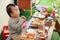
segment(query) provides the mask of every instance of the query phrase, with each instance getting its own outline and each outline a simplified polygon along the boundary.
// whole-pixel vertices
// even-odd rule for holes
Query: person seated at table
[[[20,40],[19,36],[20,36],[22,29],[22,27],[21,27],[25,20],[20,19],[19,14],[20,14],[19,10],[17,6],[13,4],[8,4],[6,8],[7,13],[9,16],[10,17],[9,20],[8,24],[9,28],[10,37],[14,40]]]

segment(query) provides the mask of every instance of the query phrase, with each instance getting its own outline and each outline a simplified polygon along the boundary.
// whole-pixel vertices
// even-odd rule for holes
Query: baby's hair
[[[6,8],[7,14],[11,17],[10,13],[12,13],[11,9],[12,5],[14,7],[17,5],[13,4],[8,4]]]

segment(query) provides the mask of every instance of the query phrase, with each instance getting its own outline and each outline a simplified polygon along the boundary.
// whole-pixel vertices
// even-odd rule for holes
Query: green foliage
[[[19,15],[27,17],[26,18],[26,20],[30,20],[30,16],[31,18],[30,14],[31,16],[30,11],[31,10],[21,10],[21,14]],[[34,10],[33,8],[32,10],[32,15],[33,15],[35,11]]]

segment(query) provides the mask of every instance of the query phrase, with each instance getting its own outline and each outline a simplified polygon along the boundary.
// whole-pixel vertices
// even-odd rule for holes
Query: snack
[[[34,32],[33,34],[28,34],[29,36],[29,38],[34,38],[35,36]]]
[[[35,36],[35,34],[33,33],[27,33],[22,35],[21,34],[20,38],[34,38]]]
[[[44,30],[43,25],[39,24],[41,25],[38,25],[38,29],[40,30]]]
[[[35,36],[35,34],[33,33],[28,33],[26,34],[27,38],[34,38]]]
[[[52,26],[52,22],[45,22],[45,26],[51,27]]]
[[[39,18],[36,18],[35,20],[36,22],[40,22]]]
[[[36,18],[35,20],[36,22],[40,22],[44,20],[44,18]]]
[[[38,26],[37,26],[39,23],[35,21],[31,23],[31,28],[38,28]]]
[[[24,34],[19,37],[21,38],[27,38],[27,35],[24,35]]]
[[[45,38],[45,36],[46,35],[42,34],[38,36],[41,38]]]

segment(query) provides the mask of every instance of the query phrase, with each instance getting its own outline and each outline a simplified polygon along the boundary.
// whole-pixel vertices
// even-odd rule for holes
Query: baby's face
[[[13,7],[14,6],[11,7],[12,15],[10,15],[16,18],[18,17],[20,13],[18,7],[17,6]]]

